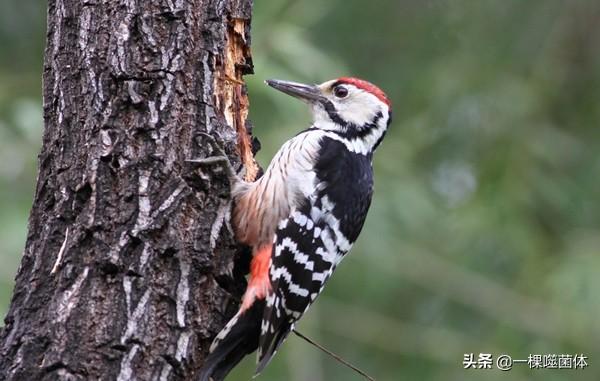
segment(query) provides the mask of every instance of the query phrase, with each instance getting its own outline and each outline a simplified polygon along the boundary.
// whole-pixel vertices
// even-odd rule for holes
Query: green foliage
[[[247,78],[251,99],[251,118],[264,149],[258,156],[264,166],[284,140],[309,125],[307,107],[262,85],[265,78],[318,82],[344,75],[359,76],[380,85],[393,101],[394,122],[375,158],[376,194],[367,223],[359,242],[299,328],[381,380],[597,380],[600,373],[594,364],[600,356],[600,332],[596,321],[600,311],[600,201],[600,28],[600,3],[593,1],[502,1],[392,0],[374,1],[256,1],[252,40],[256,74]],[[5,313],[26,232],[27,215],[35,184],[35,168],[42,132],[40,88],[45,4],[25,6],[13,0],[0,6],[0,213],[0,313]],[[347,380],[360,378],[293,336],[260,379],[267,380]],[[582,353],[590,357],[588,370],[532,370],[522,363],[509,372],[462,369],[463,353],[505,353],[522,360],[530,354]],[[253,364],[249,358],[231,379],[248,380]]]

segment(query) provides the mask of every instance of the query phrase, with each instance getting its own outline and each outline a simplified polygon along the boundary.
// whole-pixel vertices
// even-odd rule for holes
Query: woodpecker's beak
[[[277,80],[266,80],[265,83],[270,86],[276,89],[294,97],[310,102],[321,102],[327,99],[323,96],[319,87],[315,85],[309,85],[287,81]]]

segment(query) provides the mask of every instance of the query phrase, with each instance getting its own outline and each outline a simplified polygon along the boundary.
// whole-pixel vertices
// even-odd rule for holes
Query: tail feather
[[[264,300],[262,301],[256,301],[250,308],[243,312],[238,312],[223,329],[217,336],[211,346],[209,355],[208,355],[200,372],[199,381],[222,381],[227,375],[247,354],[251,353],[257,349],[259,340],[261,319],[264,306]]]
[[[286,339],[293,328],[292,324],[287,323],[280,327],[279,327],[275,335],[270,335],[268,342],[261,343],[261,346],[259,350],[257,367],[255,372],[255,376],[261,373],[271,360],[281,345]]]

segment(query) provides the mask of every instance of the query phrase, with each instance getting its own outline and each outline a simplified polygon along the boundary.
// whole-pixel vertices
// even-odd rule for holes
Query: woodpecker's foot
[[[221,166],[225,171],[227,175],[229,180],[233,183],[239,180],[237,175],[229,160],[226,156],[213,156],[205,158],[185,160],[189,163],[194,163],[203,166]]]
[[[203,132],[201,132],[197,134],[202,137],[202,143],[205,143],[209,145],[214,152],[216,152],[216,157],[222,156],[223,157],[227,157],[227,156],[222,147],[224,147],[225,143],[218,136],[216,137],[210,134]]]
[[[223,149],[222,150],[223,143],[220,139],[206,133],[199,133],[203,138],[203,142],[208,144],[216,155],[207,157],[206,158],[190,159],[186,160],[186,162],[195,164],[199,166],[204,166],[208,167],[219,166],[224,169],[231,184],[232,185],[241,180],[238,176],[229,159]]]

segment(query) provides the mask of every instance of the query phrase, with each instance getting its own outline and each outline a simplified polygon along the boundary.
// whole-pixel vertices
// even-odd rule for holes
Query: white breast
[[[234,210],[234,224],[238,240],[255,247],[272,242],[278,223],[283,219],[288,217],[291,211],[314,193],[317,181],[313,167],[320,147],[320,141],[326,132],[318,130],[304,132],[287,141],[275,155],[265,173],[260,179],[253,183],[243,183],[236,186],[234,190],[235,205]]]

